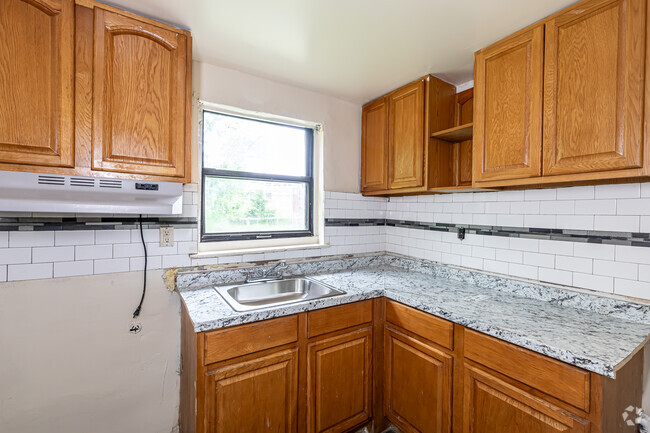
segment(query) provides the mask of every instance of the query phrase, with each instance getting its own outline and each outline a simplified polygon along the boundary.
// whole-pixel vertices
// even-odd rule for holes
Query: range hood
[[[182,184],[170,182],[159,182],[106,178],[69,176],[45,174],[0,171],[0,212],[31,212],[76,213],[127,214],[146,214],[169,215],[182,213]]]

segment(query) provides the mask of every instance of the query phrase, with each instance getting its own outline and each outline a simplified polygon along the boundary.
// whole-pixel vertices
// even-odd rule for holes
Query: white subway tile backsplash
[[[539,250],[541,253],[562,255],[571,256],[573,255],[575,242],[548,240],[539,240]]]
[[[144,249],[141,243],[133,243],[129,244],[117,244],[113,245],[113,258],[126,258],[133,257],[144,256]]]
[[[508,274],[508,263],[494,260],[487,260],[486,258],[483,262],[483,269],[488,272],[492,272],[502,274]]]
[[[573,215],[575,212],[575,202],[570,200],[565,201],[550,201],[540,202],[540,214],[561,215]]]
[[[7,281],[31,280],[38,279],[45,279],[53,277],[53,263],[42,263],[40,264],[12,264],[8,265],[8,272]]]
[[[602,260],[596,259],[593,263],[593,273],[599,275],[636,280],[639,276],[639,269],[638,264],[618,262],[611,260]]]
[[[557,197],[555,189],[531,189],[524,191],[524,200],[529,201],[534,201],[556,200]]]
[[[129,258],[117,258],[113,259],[94,260],[94,274],[102,274],[111,273],[128,272],[130,269],[130,263]]]
[[[569,286],[573,285],[573,273],[569,271],[554,269],[545,269],[540,269],[539,276],[540,281],[545,282]]]
[[[638,278],[641,281],[650,282],[650,265],[639,265],[639,269]]]
[[[614,279],[611,277],[588,274],[578,272],[574,272],[573,279],[573,285],[576,287],[610,293],[614,293]]]
[[[9,232],[0,232],[0,248],[7,248],[8,246],[8,236]]]
[[[594,258],[606,260],[614,260],[615,256],[615,245],[587,243],[580,243],[576,242],[574,245],[574,255],[578,257]]]
[[[129,259],[129,265],[130,271],[142,271],[144,268],[144,257],[133,257]],[[161,256],[148,256],[147,261],[147,270],[159,269],[162,267],[162,263]]]
[[[507,249],[495,249],[495,258],[497,261],[513,263],[523,263],[523,251],[518,251]]]
[[[564,256],[557,256],[556,259],[555,268],[557,269],[589,274],[591,274],[593,270],[593,260],[589,258],[585,258]]]
[[[108,244],[131,243],[131,230],[100,230],[95,232],[95,243],[99,245]]]
[[[188,255],[182,254],[180,255],[176,255],[162,256],[162,268],[178,267],[191,266],[191,260]]]
[[[32,248],[2,248],[0,251],[0,265],[23,264],[31,263],[32,255]]]
[[[501,214],[497,216],[497,225],[505,227],[522,227],[524,224],[524,215],[514,215],[510,214],[510,215]]]
[[[557,225],[556,228],[561,229],[589,230],[594,230],[594,217],[589,215],[590,216],[582,215],[557,215],[556,220]]]
[[[87,246],[81,245],[75,247],[75,259],[83,261],[84,260],[107,259],[113,257],[113,245],[91,245]]]
[[[575,215],[615,215],[617,212],[617,201],[612,199],[608,200],[579,200],[575,201]]]
[[[594,230],[609,231],[634,232],[639,232],[640,222],[639,216],[604,216],[596,215],[595,217]]]
[[[88,275],[93,275],[93,260],[79,260],[81,261],[59,262],[54,264],[54,278]]]
[[[534,252],[539,252],[539,240],[535,239],[521,238],[510,238],[510,248],[516,250]]]
[[[555,256],[550,254],[535,253],[529,252],[525,252],[523,258],[523,262],[524,264],[536,266],[546,268],[554,268],[555,264]]]
[[[518,277],[530,279],[538,279],[538,267],[534,266],[520,264],[514,263],[509,263],[509,274]]]
[[[7,265],[0,265],[0,282],[6,282],[7,280]]]
[[[616,278],[615,281],[614,293],[621,295],[628,296],[645,299],[650,299],[650,282],[638,281]]]
[[[625,262],[644,264],[650,264],[650,248],[637,247],[627,246],[623,246],[617,245],[615,248],[615,257],[616,261]]]
[[[55,246],[85,245],[91,245],[95,243],[95,231],[89,230],[85,230],[81,231],[63,231],[51,232],[56,235],[54,237]]]
[[[64,246],[62,247],[40,247],[32,248],[32,263],[62,262],[75,260],[75,246]]]
[[[9,233],[9,248],[32,247],[41,247],[54,246],[54,236],[55,232],[51,231],[13,231]]]
[[[576,187],[557,188],[557,200],[580,199],[594,199],[595,195],[595,191],[594,186],[580,186]]]
[[[631,183],[627,184],[615,184],[595,185],[595,198],[612,198],[616,199],[627,198],[636,198],[640,197],[640,184],[636,183]]]

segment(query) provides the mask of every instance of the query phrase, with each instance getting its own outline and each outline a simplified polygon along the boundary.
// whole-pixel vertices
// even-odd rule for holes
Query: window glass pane
[[[207,168],[292,176],[308,176],[306,135],[311,130],[235,117],[212,112],[204,111],[203,141],[204,165]]]
[[[205,232],[214,234],[238,232],[283,231],[301,231],[310,229],[307,222],[307,209],[308,184],[301,182],[281,182],[226,178],[207,176],[205,180],[204,194]]]

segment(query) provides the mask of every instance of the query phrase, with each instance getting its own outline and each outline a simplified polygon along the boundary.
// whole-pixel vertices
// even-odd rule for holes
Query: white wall
[[[361,106],[326,95],[204,63],[193,62],[193,86],[195,96],[204,101],[244,109],[321,123],[324,127],[324,189],[329,191],[356,192],[360,191],[360,172]]]
[[[134,308],[139,301],[142,278],[142,272],[135,272],[107,275],[4,283],[0,284],[0,431],[10,433],[132,433],[170,433],[177,423],[179,395],[180,302],[178,294],[167,292],[161,280],[162,271],[149,271],[147,295],[139,321],[144,328],[137,336],[128,332]]]

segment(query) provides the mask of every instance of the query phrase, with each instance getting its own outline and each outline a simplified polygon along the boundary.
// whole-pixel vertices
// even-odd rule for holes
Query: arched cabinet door
[[[190,92],[189,83],[190,66],[189,62],[190,40],[186,35],[155,26],[149,23],[101,9],[96,7],[94,11],[94,35],[92,169],[97,170],[184,178],[188,171],[186,161],[189,157],[187,130],[189,126],[187,106]]]
[[[70,0],[1,0],[0,5],[0,163],[61,167],[72,167],[74,162],[74,2]]]

